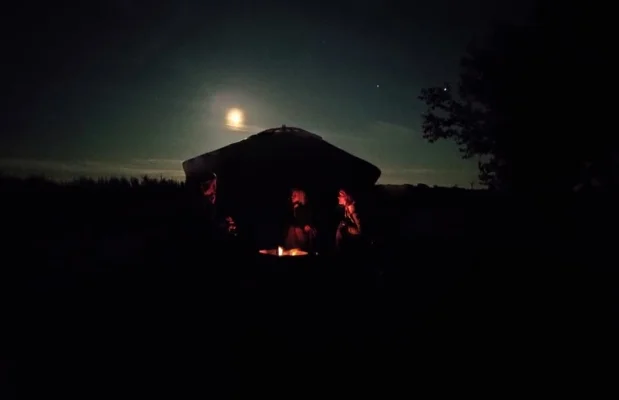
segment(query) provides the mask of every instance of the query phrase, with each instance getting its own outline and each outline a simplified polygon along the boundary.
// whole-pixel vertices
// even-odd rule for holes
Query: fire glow
[[[259,250],[259,253],[262,254],[271,255],[279,257],[296,256],[304,256],[308,255],[308,252],[296,248],[290,249],[285,249],[279,245],[277,249],[267,250]]]

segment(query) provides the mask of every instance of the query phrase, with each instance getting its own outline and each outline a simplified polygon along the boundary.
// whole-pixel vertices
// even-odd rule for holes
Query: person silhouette
[[[315,227],[305,191],[301,189],[296,188],[291,191],[292,215],[291,221],[286,234],[285,245],[288,249],[296,248],[311,252],[315,250],[317,231]]]
[[[231,216],[220,217],[218,211],[217,194],[217,188],[218,178],[216,174],[212,172],[200,185],[200,190],[204,199],[206,200],[207,218],[212,232],[216,238],[228,237],[237,235],[237,224]]]
[[[336,231],[336,249],[340,251],[352,251],[357,250],[362,240],[362,226],[361,219],[357,210],[356,202],[349,190],[344,189],[340,189],[338,193],[338,205],[343,208],[344,213]]]

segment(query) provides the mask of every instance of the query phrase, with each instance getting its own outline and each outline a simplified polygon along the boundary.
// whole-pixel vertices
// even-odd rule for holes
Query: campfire
[[[296,248],[290,249],[284,249],[284,248],[280,246],[276,249],[263,250],[259,250],[259,253],[263,254],[276,256],[280,257],[289,256],[303,256],[308,255],[308,252]]]

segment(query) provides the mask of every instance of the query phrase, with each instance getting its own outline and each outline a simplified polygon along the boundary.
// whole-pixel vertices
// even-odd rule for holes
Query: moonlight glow
[[[244,124],[244,115],[242,110],[236,108],[228,110],[226,118],[227,122],[227,126],[233,129],[239,129],[243,128]]]

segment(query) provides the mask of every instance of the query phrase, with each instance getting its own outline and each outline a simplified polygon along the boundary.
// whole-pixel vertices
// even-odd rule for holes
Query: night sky
[[[468,187],[477,174],[475,161],[462,161],[453,143],[426,143],[420,132],[422,104],[417,97],[422,87],[442,84],[456,77],[459,59],[472,36],[483,34],[493,21],[520,20],[528,10],[522,1],[471,0],[294,2],[290,1],[120,1],[56,2],[42,6],[27,1],[3,11],[2,32],[4,59],[1,77],[4,90],[0,142],[0,168],[11,173],[41,173],[64,180],[74,176],[145,175],[183,178],[180,161],[242,139],[261,130],[286,124],[320,134],[328,141],[379,166],[383,172],[380,183],[418,183]],[[235,107],[244,111],[245,120],[241,130],[226,126],[226,110]]]

